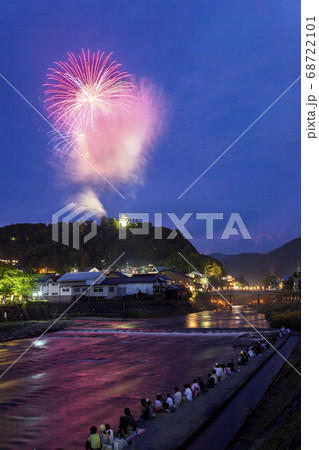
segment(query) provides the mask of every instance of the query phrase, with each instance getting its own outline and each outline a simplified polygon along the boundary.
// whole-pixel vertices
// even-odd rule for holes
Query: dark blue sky
[[[109,216],[117,216],[119,211],[132,212],[175,212],[178,216],[188,212],[224,212],[225,220],[216,224],[216,238],[206,242],[204,223],[189,220],[189,228],[194,236],[193,244],[202,252],[268,251],[300,235],[300,81],[191,189],[178,201],[177,197],[300,75],[300,2],[290,0],[232,1],[73,1],[0,2],[1,73],[14,85],[43,113],[43,86],[47,69],[55,61],[64,59],[67,51],[78,53],[82,49],[113,51],[116,60],[123,64],[123,69],[135,75],[137,79],[149,78],[164,92],[168,108],[165,132],[156,147],[146,170],[144,186],[135,189],[135,197],[124,200],[106,187],[100,196]],[[52,213],[65,206],[69,195],[62,184],[58,183],[55,169],[50,163],[47,132],[49,128],[43,121],[4,81],[0,79],[1,111],[1,226],[18,222],[50,222]],[[231,212],[239,212],[253,238],[249,241],[233,237],[226,241],[219,238]],[[122,186],[125,195],[129,195],[131,186]]]

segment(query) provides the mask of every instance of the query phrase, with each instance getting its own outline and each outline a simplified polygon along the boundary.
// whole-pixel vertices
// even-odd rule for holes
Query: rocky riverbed
[[[49,332],[59,331],[59,330],[72,326],[74,322],[70,320],[61,319],[54,324],[55,320],[35,321],[13,322],[0,322],[0,342],[3,342],[13,340],[29,338],[39,336],[43,333],[50,327]]]

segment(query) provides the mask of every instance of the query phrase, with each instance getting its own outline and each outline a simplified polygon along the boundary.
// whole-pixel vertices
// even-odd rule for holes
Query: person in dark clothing
[[[140,419],[141,421],[148,420],[150,417],[150,413],[149,406],[147,404],[146,399],[142,398],[144,399],[141,399],[141,404],[142,406]]]
[[[125,438],[125,437],[128,433],[128,431],[126,421],[126,417],[122,416],[120,417],[119,432],[120,438]]]
[[[215,383],[211,373],[208,373],[208,378],[206,384],[207,388],[214,388]]]
[[[136,421],[135,420],[131,413],[129,408],[125,408],[124,411],[125,417],[125,421],[127,428],[128,431],[135,431],[137,427]]]
[[[240,365],[245,365],[248,361],[248,357],[247,357],[245,352],[243,351],[241,351],[239,356],[238,363]]]
[[[207,392],[208,392],[206,388],[205,383],[200,379],[202,378],[198,377],[198,383],[200,387],[202,393]]]

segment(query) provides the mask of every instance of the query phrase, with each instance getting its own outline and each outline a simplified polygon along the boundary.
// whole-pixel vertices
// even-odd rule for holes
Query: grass
[[[285,327],[295,331],[301,331],[301,304],[283,303],[275,303],[270,305],[263,305],[259,307],[259,312],[264,313],[266,318],[269,322],[272,328],[279,328],[284,325]]]
[[[292,367],[286,363],[277,375],[256,408],[251,414],[243,426],[227,449],[228,450],[242,450],[246,449],[259,450],[297,450],[301,448],[301,400],[300,396],[301,388],[301,381],[300,377]],[[301,361],[301,349],[299,343],[289,359],[292,364],[300,371]]]

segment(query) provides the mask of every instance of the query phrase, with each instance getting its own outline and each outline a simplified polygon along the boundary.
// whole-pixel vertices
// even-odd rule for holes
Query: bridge
[[[221,299],[223,296],[230,303],[234,305],[254,305],[267,304],[272,303],[276,301],[281,302],[297,303],[301,301],[301,292],[286,291],[280,290],[256,290],[234,289],[233,290],[227,289],[221,289],[217,292],[214,290],[209,290],[208,292],[212,300],[216,301]]]

